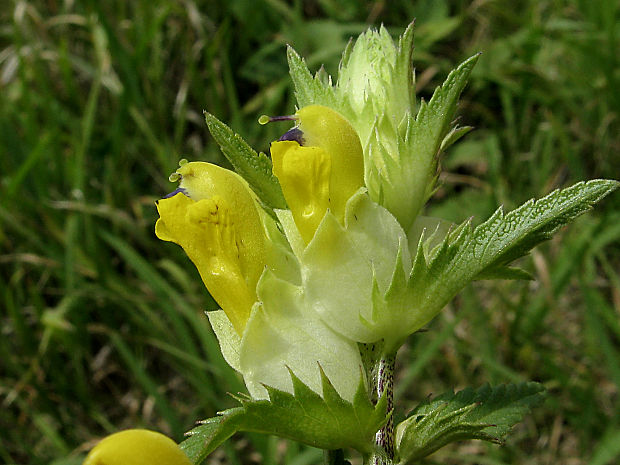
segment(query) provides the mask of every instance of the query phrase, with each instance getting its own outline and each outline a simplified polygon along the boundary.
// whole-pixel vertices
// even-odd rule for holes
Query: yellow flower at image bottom
[[[143,429],[131,429],[112,434],[101,441],[90,451],[82,465],[193,465],[187,456],[172,439],[160,433]]]

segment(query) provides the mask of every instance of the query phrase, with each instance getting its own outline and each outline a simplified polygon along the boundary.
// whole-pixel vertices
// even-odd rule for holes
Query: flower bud
[[[364,147],[379,115],[383,116],[393,124],[397,126],[414,107],[413,70],[411,64],[412,42],[412,25],[410,25],[397,47],[386,28],[381,26],[379,30],[370,29],[360,35],[354,43],[344,54],[339,72],[337,85],[339,94],[346,99],[352,111],[352,124],[358,132]]]

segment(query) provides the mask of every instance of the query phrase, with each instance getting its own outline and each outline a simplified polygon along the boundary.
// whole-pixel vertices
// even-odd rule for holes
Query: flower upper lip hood
[[[361,144],[357,133],[346,119],[336,111],[320,105],[313,105],[300,109],[294,117],[299,121],[297,128],[287,133],[295,136],[295,140],[282,140],[271,143],[273,171],[280,183],[285,198],[304,241],[309,243],[328,209],[343,223],[347,200],[364,184],[363,154]],[[302,146],[297,140],[302,140]]]

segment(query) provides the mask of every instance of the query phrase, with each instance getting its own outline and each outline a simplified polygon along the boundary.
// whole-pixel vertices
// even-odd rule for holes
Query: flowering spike
[[[508,265],[617,187],[620,183],[600,180],[573,186],[504,214],[501,210],[474,230],[466,222],[452,230],[445,221],[419,216],[423,205],[436,188],[439,153],[467,131],[452,127],[456,102],[477,59],[475,55],[452,72],[428,102],[415,103],[411,59],[414,33],[411,24],[396,44],[384,27],[366,32],[345,50],[336,87],[323,68],[313,78],[302,59],[289,47],[288,58],[300,110],[295,115],[259,118],[259,123],[294,120],[296,125],[271,145],[271,158],[250,148],[244,140],[212,115],[205,115],[209,129],[239,175],[207,164],[183,163],[170,178],[181,186],[157,204],[161,217],[155,228],[159,238],[180,244],[197,267],[207,287],[224,310],[207,314],[227,362],[242,374],[251,397],[237,397],[243,405],[206,424],[187,441],[194,463],[237,430],[271,433],[326,449],[356,448],[372,462],[403,463],[422,457],[415,449],[434,450],[418,432],[434,430],[438,422],[425,411],[417,411],[397,442],[398,450],[393,449],[393,356],[405,339],[430,321],[461,288],[474,279],[524,277]],[[451,421],[476,409],[459,407],[444,417],[452,432]],[[497,426],[485,420],[482,427]]]

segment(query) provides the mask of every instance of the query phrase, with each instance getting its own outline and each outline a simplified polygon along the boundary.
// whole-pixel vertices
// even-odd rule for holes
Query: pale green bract
[[[395,330],[403,324],[394,318],[374,320],[372,298],[374,282],[384,292],[388,290],[395,267],[400,267],[402,272],[411,266],[411,259],[408,248],[406,235],[394,217],[386,209],[371,201],[363,188],[348,201],[344,227],[329,213],[325,216],[313,239],[298,257],[301,263],[302,281],[306,296],[314,309],[330,327],[352,340],[368,343],[383,339],[404,338],[403,334]],[[289,222],[286,231],[290,238],[296,233],[289,229],[295,226]]]
[[[293,390],[290,373],[294,373],[299,379],[316,392],[321,392],[320,370],[323,370],[342,397],[347,400],[352,400],[361,375],[361,362],[357,345],[335,333],[308,307],[301,288],[278,278],[271,272],[265,271],[258,286],[259,303],[255,304],[242,339],[238,337],[222,311],[208,313],[209,319],[221,345],[223,354],[231,366],[244,375],[245,384],[254,399],[267,399],[266,385],[289,392]]]
[[[267,257],[268,264],[257,285],[258,302],[253,306],[249,320],[241,337],[235,331],[231,323],[223,311],[207,312],[208,317],[219,341],[225,360],[236,370],[242,374],[250,394],[256,399],[267,399],[266,385],[292,393],[291,372],[315,392],[321,392],[321,368],[345,400],[352,400],[361,376],[361,361],[357,345],[351,340],[338,335],[321,320],[309,303],[300,285],[301,281],[299,265],[284,237],[270,217],[264,214],[263,219],[270,245]]]
[[[319,448],[331,450],[347,447],[351,447],[366,455],[373,450],[372,439],[375,432],[386,422],[387,404],[386,395],[379,398],[375,405],[370,401],[363,383],[358,384],[353,400],[349,402],[341,397],[325,374],[321,372],[321,395],[310,389],[293,374],[290,375],[293,393],[283,391],[265,386],[270,399],[258,400],[251,399],[244,396],[235,396],[242,406],[221,412],[215,417],[202,421],[200,425],[188,433],[189,437],[180,446],[195,464],[201,463],[206,456],[237,431],[246,431],[277,435]]]

